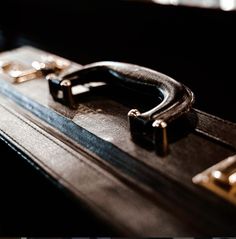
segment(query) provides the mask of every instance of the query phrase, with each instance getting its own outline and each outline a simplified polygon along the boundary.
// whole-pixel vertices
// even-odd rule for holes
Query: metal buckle
[[[193,178],[193,182],[213,192],[219,196],[236,205],[236,155],[232,155],[234,156],[229,157],[217,164],[197,175]]]
[[[0,62],[0,72],[7,74],[10,78],[12,83],[17,84],[42,77],[47,75],[51,73],[57,74],[68,67],[70,65],[69,61],[64,60],[51,56],[41,56],[42,60],[40,61],[33,61],[30,68],[27,66],[15,61],[6,61]]]

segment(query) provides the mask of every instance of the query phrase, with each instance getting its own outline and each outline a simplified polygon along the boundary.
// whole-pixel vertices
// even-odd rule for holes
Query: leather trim
[[[236,140],[235,142],[236,134],[236,124],[232,122],[227,121],[215,116],[196,109],[194,109],[198,116],[198,120],[199,122],[196,131],[202,134],[204,134],[208,137],[211,138],[231,147],[235,152],[236,150]]]

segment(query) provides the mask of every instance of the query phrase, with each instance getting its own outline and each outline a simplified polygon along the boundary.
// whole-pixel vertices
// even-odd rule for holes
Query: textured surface
[[[113,178],[112,174],[134,185],[131,190],[117,179],[111,180],[105,180],[104,176],[94,177],[94,169],[88,172],[79,164],[69,164],[76,159],[70,159],[71,155],[68,155],[68,161],[64,152],[59,152],[64,148],[55,149],[55,143],[47,143],[34,129],[23,141],[20,134],[15,135],[15,131],[4,122],[6,129],[26,147],[30,147],[27,154],[40,153],[36,158],[49,166],[40,165],[63,183],[67,180],[74,185],[66,185],[73,191],[73,186],[87,178],[88,185],[82,183],[78,185],[78,191],[83,192],[93,198],[96,191],[96,211],[99,204],[106,213],[101,213],[106,219],[110,217],[109,211],[113,211],[114,223],[137,233],[163,235],[188,234],[188,229],[184,226],[187,222],[198,228],[198,232],[209,234],[217,232],[232,234],[234,227],[232,219],[235,209],[218,198],[194,185],[191,180],[193,176],[216,163],[235,153],[234,139],[236,134],[236,129],[235,125],[198,111],[194,112],[189,116],[192,122],[196,118],[197,131],[191,130],[172,142],[170,154],[164,158],[158,157],[153,150],[140,147],[131,140],[127,126],[126,115],[130,108],[128,101],[129,95],[116,96],[115,91],[110,91],[104,95],[95,91],[82,96],[77,110],[71,110],[61,104],[54,102],[48,92],[47,81],[40,79],[13,86],[7,83],[8,77],[2,75],[1,91],[30,111],[39,116],[45,121],[63,132],[64,136],[57,131],[33,116],[27,116],[33,124],[40,125],[48,132],[56,136],[56,141],[64,145],[61,141],[66,142],[65,148],[76,151],[87,148],[90,152],[90,157],[85,157],[84,162],[90,162],[96,168],[104,171]],[[42,52],[26,48],[12,54],[16,58],[29,63],[39,57]],[[32,133],[35,140],[45,143],[44,150],[38,150],[37,143],[31,144]],[[142,196],[137,196],[137,192],[132,191],[136,188],[143,191]],[[175,221],[176,215],[183,220],[181,226]],[[134,206],[129,205],[125,194],[130,194],[129,198]],[[105,186],[113,181],[117,182],[111,186]],[[142,214],[147,216],[138,217],[142,207]],[[133,219],[127,223],[129,216]],[[4,59],[11,55],[3,55]],[[166,208],[164,213],[160,207]],[[55,155],[49,156],[50,151]],[[125,186],[127,191],[123,191]],[[68,139],[68,135],[72,140]],[[90,174],[92,178],[88,178]],[[167,212],[171,212],[172,216]]]
[[[168,235],[173,233],[178,235],[187,234],[191,234],[192,230],[178,221],[178,219],[169,212],[165,211],[160,203],[155,203],[145,198],[120,182],[112,175],[88,160],[82,153],[78,153],[43,130],[12,109],[16,107],[11,102],[4,100],[1,96],[0,101],[0,115],[1,113],[0,128],[1,136],[10,144],[17,146],[23,158],[25,153],[30,159],[63,185],[68,188],[77,196],[81,199],[98,214],[107,220],[112,217],[113,223],[115,223],[114,227],[122,234],[126,235]],[[168,223],[168,227],[164,226]]]

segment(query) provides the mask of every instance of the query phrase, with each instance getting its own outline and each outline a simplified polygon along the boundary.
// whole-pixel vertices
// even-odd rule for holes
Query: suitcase
[[[28,46],[17,48],[0,54],[0,139],[15,151],[35,169],[46,175],[56,183],[62,191],[69,193],[72,198],[88,207],[94,214],[107,223],[121,236],[235,236],[236,190],[236,141],[236,124],[193,108],[194,95],[188,87],[159,72],[127,63],[101,62],[83,66],[47,52]]]

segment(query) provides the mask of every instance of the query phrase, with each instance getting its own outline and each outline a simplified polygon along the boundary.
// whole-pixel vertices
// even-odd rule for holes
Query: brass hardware
[[[162,156],[163,156],[167,155],[168,151],[168,145],[167,128],[167,123],[165,121],[161,120],[155,120],[152,125],[155,129],[154,137],[155,137],[154,141],[156,145],[156,150],[158,150],[157,153]]]
[[[12,83],[18,83],[23,82],[23,81],[32,79],[37,77],[34,69],[27,69],[25,65],[18,63],[20,62],[8,61],[3,61],[5,62],[1,62],[0,65],[1,72],[6,74],[11,77]]]
[[[201,173],[197,175],[193,178],[193,182],[204,187],[213,192],[219,196],[232,203],[236,205],[236,155],[232,155],[234,156],[229,157]]]
[[[168,145],[167,128],[167,124],[165,121],[161,120],[156,120],[152,123],[151,127],[152,127],[154,131],[153,138],[152,140],[155,145],[155,148],[158,155],[162,156],[166,156],[168,152],[169,147]],[[133,109],[128,112],[128,118],[129,126],[132,137],[133,138],[140,139],[144,137],[144,135],[148,134],[145,130],[140,127],[139,121],[138,117],[142,114],[137,109]]]
[[[42,61],[33,61],[30,68],[20,63],[14,61],[10,61],[0,62],[0,70],[3,73],[7,74],[11,79],[12,83],[16,84],[35,79],[40,78],[49,74],[52,73],[58,74],[59,73],[70,65],[69,61],[56,58],[52,56],[43,56],[41,57]]]
[[[136,117],[140,115],[141,114],[139,110],[135,109],[133,109],[128,112],[128,117]]]

